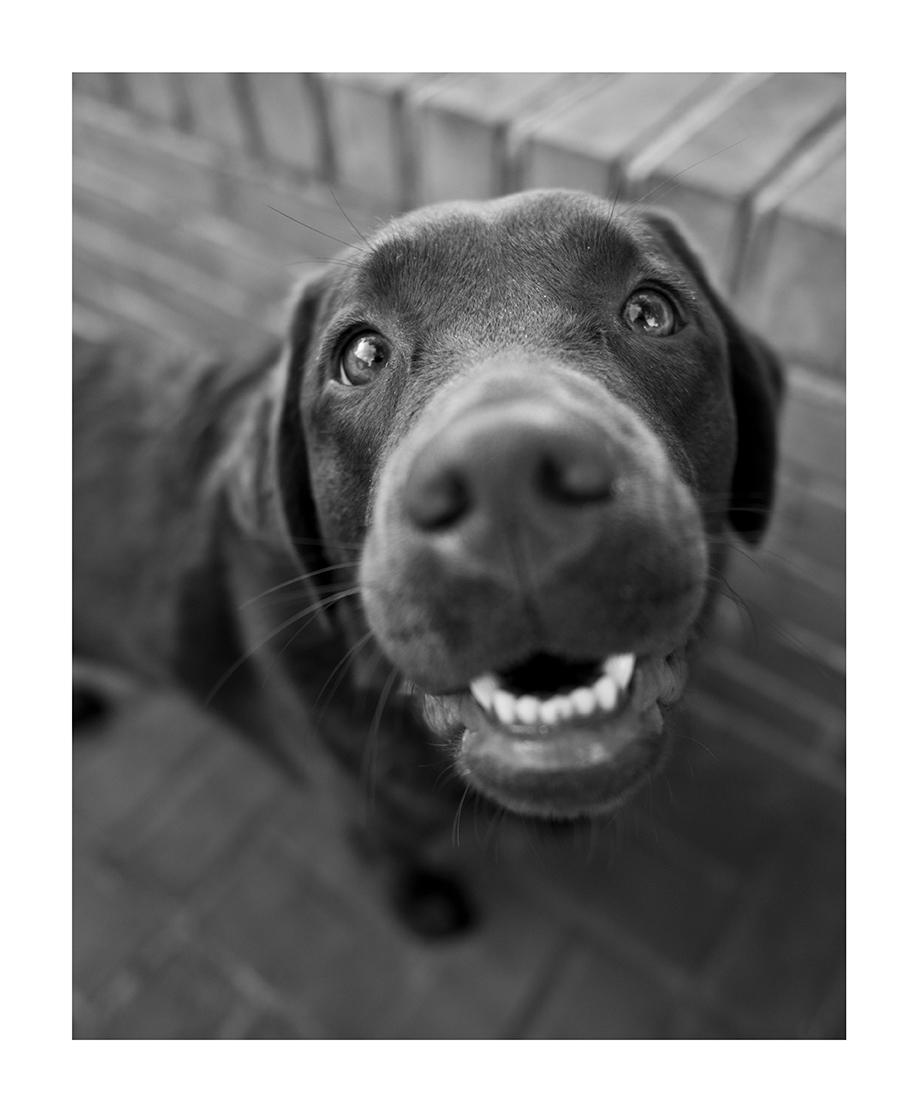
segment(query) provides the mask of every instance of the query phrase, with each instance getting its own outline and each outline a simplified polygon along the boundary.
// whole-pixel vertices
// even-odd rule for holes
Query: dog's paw
[[[431,940],[453,938],[465,933],[475,925],[477,915],[467,895],[461,886],[450,877],[415,867],[403,871],[397,878],[394,894],[394,905],[401,921],[417,935]]]
[[[108,700],[96,691],[90,688],[75,685],[72,690],[72,727],[75,734],[79,731],[99,725],[108,715],[110,708]]]

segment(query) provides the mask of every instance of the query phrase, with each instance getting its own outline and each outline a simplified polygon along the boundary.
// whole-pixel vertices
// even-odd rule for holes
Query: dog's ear
[[[282,504],[291,541],[305,566],[312,568],[326,563],[320,544],[320,529],[311,486],[308,455],[300,405],[307,357],[321,303],[328,288],[328,274],[324,271],[309,276],[297,290],[282,356],[284,363],[284,392],[278,433],[277,452],[278,480]]]
[[[737,434],[737,447],[732,480],[728,518],[732,529],[750,543],[757,543],[766,530],[774,498],[778,451],[778,416],[783,394],[783,372],[778,359],[769,346],[743,324],[714,287],[695,249],[689,245],[683,232],[667,214],[645,210],[644,217],[673,253],[693,274],[718,314],[726,333]]]

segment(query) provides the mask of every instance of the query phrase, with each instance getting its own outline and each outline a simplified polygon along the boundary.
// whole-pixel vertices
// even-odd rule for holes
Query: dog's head
[[[712,556],[728,527],[752,541],[764,530],[771,505],[780,374],[768,350],[741,326],[709,284],[694,253],[666,217],[645,211],[614,213],[611,203],[577,192],[549,191],[421,209],[388,224],[301,292],[289,336],[287,390],[281,439],[281,483],[292,535],[321,535],[328,564],[346,564],[358,545],[362,613],[380,649],[413,689],[430,728],[452,748],[456,768],[480,793],[515,812],[546,817],[574,817],[608,810],[635,791],[660,760],[662,711],[682,693],[685,653],[708,598]]]

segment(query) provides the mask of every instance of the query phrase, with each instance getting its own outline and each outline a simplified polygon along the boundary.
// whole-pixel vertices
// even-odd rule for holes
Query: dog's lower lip
[[[508,727],[490,717],[469,694],[461,700],[460,712],[466,725],[458,744],[461,771],[480,792],[508,810],[533,817],[570,819],[608,812],[639,787],[655,749],[645,744],[643,720],[630,714],[626,703],[621,712],[566,721],[560,729],[545,730],[538,727]]]

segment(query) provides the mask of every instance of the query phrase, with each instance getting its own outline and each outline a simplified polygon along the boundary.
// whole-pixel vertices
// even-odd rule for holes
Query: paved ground
[[[841,1037],[843,1020],[843,813],[836,794],[696,713],[680,720],[674,764],[612,829],[555,842],[530,830],[488,830],[467,807],[459,836],[466,874],[482,913],[480,927],[458,942],[420,943],[397,923],[341,832],[341,820],[318,785],[306,793],[285,782],[240,743],[178,701],[153,696],[133,701],[109,724],[84,735],[74,748],[75,956],[75,1033],[78,1038],[656,1038]]]

